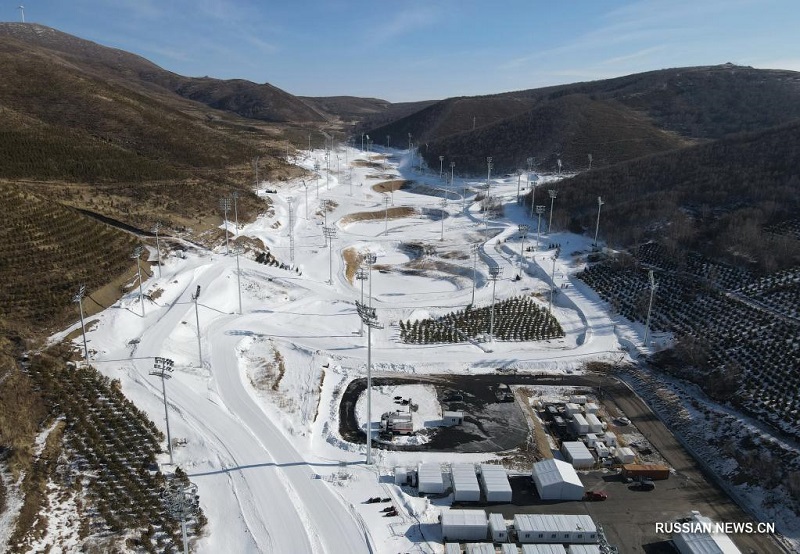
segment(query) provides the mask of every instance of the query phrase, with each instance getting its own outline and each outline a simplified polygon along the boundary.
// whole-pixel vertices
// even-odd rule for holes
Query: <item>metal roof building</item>
[[[444,548],[444,554],[462,554],[461,548],[459,543],[445,543]]]
[[[430,493],[439,494],[444,492],[444,483],[440,465],[435,463],[421,463],[418,467],[418,487],[420,493]]]
[[[493,542],[498,543],[503,543],[508,541],[508,529],[503,515],[498,513],[491,513],[488,517],[490,535]]]
[[[461,463],[456,463],[451,466],[452,481],[455,501],[468,502],[476,502],[480,500],[480,489],[473,464]]]
[[[584,487],[573,466],[566,462],[554,459],[548,459],[533,464],[532,477],[540,498],[544,500],[582,500],[584,495]]]
[[[600,547],[597,545],[591,544],[574,544],[569,546],[569,554],[601,554]]]
[[[535,514],[515,514],[514,519],[514,526],[519,543],[598,543],[597,529],[591,517],[587,515]]]
[[[519,549],[515,544],[509,543],[504,543],[500,545],[500,554],[519,554]]]
[[[522,554],[567,554],[567,550],[560,544],[524,544],[522,547]]]
[[[496,552],[493,544],[489,543],[470,543],[466,545],[466,554],[496,554]]]
[[[486,502],[511,502],[512,498],[512,491],[505,468],[501,466],[492,464],[480,464],[480,482],[486,497]]]
[[[722,533],[702,532],[683,533],[673,534],[672,540],[675,546],[681,554],[741,554],[741,551],[736,546],[727,534]],[[714,521],[709,518],[696,513],[692,519],[692,523],[699,526],[704,525],[710,527],[714,525]]]
[[[583,469],[592,468],[595,462],[594,458],[585,445],[579,441],[566,441],[562,443],[561,452],[567,462],[571,463],[574,468]]]

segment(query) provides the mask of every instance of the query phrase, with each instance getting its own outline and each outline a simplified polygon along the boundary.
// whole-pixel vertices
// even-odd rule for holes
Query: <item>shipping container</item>
[[[640,477],[648,478],[652,480],[664,480],[669,478],[670,474],[670,469],[668,466],[652,464],[624,464],[622,467],[622,475],[625,477],[635,478]]]

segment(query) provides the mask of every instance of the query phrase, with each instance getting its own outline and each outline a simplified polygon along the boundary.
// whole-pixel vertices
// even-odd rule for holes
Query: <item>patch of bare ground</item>
[[[356,167],[365,167],[373,169],[383,169],[383,164],[381,163],[370,161],[359,159],[353,160],[350,164]]]
[[[273,354],[272,359],[262,359],[260,365],[256,369],[251,376],[251,381],[254,387],[260,390],[269,391],[277,391],[281,381],[285,373],[285,364],[283,356],[273,345],[272,350]]]
[[[362,257],[361,253],[351,246],[343,251],[343,258],[345,262],[345,275],[347,280],[352,284],[356,272],[360,266],[362,261]]]
[[[413,184],[413,181],[401,179],[397,179],[395,180],[391,180],[378,183],[372,186],[372,190],[379,193],[387,193],[403,189]]]
[[[453,259],[462,260],[469,259],[470,255],[462,250],[456,250],[450,251],[440,253],[439,256],[444,259]]]
[[[314,417],[312,421],[316,421],[319,414],[319,407],[321,400],[322,394],[322,390],[326,373],[324,369],[322,369],[320,375],[317,391],[317,404]]]
[[[387,210],[380,210],[372,212],[359,212],[346,215],[340,220],[341,224],[345,225],[360,221],[380,220],[388,217],[388,219],[399,219],[413,216],[417,213],[414,208],[402,206],[404,207],[392,207]]]

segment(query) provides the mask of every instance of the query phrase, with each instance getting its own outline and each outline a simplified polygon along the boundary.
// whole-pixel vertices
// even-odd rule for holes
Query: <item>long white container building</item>
[[[567,554],[567,550],[560,544],[522,544],[522,554]]]
[[[451,465],[451,471],[454,496],[454,500],[458,502],[478,502],[480,499],[480,489],[476,475],[474,464],[460,463],[456,463]]]
[[[491,540],[496,543],[503,543],[508,541],[508,529],[503,515],[498,513],[491,513],[488,517],[489,528]]]
[[[601,420],[594,414],[590,413],[585,416],[585,419],[588,424],[589,428],[588,432],[593,433],[603,433],[603,426]]]
[[[457,510],[448,510],[442,513],[441,519],[442,535],[444,541],[467,541],[486,540],[488,532],[488,520],[486,514],[483,510]]]
[[[504,543],[500,545],[500,554],[519,554],[519,549],[515,544],[509,543]]]
[[[463,554],[459,543],[444,543],[444,554]]]
[[[418,485],[420,493],[440,494],[444,492],[444,482],[440,464],[434,463],[421,463],[418,467]]]
[[[547,543],[590,544],[598,542],[597,529],[591,517],[586,515],[538,514],[515,514],[514,519],[514,525],[519,543]]]
[[[562,443],[561,452],[567,462],[571,463],[574,468],[579,469],[588,469],[593,467],[595,462],[594,458],[582,441],[566,441]]]
[[[466,546],[466,554],[496,554],[496,552],[493,544],[489,543],[468,543]]]
[[[492,464],[481,464],[480,469],[481,470],[480,479],[481,486],[488,502],[507,503],[512,501],[512,491],[505,468],[501,466]]]
[[[584,487],[577,474],[574,467],[568,463],[561,460],[549,459],[532,464],[532,478],[541,499],[546,500],[582,500],[584,495]]]
[[[601,554],[600,548],[598,545],[590,544],[574,544],[569,546],[568,554]]]
[[[579,413],[575,413],[570,420],[570,425],[574,432],[579,435],[583,435],[589,432],[589,425],[585,417]]]

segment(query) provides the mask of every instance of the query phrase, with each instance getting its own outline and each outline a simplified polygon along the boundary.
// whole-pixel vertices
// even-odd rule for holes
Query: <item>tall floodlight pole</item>
[[[137,269],[139,285],[139,298],[141,305],[142,317],[145,317],[144,298],[143,291],[140,258],[143,250],[141,246],[137,246],[133,251],[130,257],[136,259],[137,263]]]
[[[24,23],[25,23],[24,7],[25,6],[21,5],[16,9],[20,10],[21,18],[21,22]]]
[[[73,297],[73,301],[79,305],[80,317],[83,341],[85,361],[88,366],[89,363],[89,359],[87,343],[85,329],[83,309],[82,304],[82,300],[85,294],[85,285],[82,284],[79,289],[78,293]]]
[[[654,297],[654,293],[657,286],[654,278],[654,274],[653,270],[648,270],[648,277],[650,285],[650,296],[646,324],[644,343],[645,348],[648,348],[648,344],[650,332],[650,325],[652,308]]]
[[[161,226],[158,222],[154,225],[153,230],[156,238],[157,254],[157,259],[159,279],[162,276],[161,271],[161,256],[160,252],[159,231]]]
[[[309,133],[308,136],[308,148],[310,154],[312,150],[311,147],[311,133]]]
[[[588,169],[591,170],[592,167],[593,157],[591,153],[588,154],[588,159],[589,165]]]
[[[242,315],[242,300],[241,277],[241,273],[239,257],[242,252],[242,248],[237,245],[234,249],[236,257],[237,275],[238,302],[238,311],[239,315]]]
[[[378,323],[375,309],[357,301],[356,305],[358,313],[362,321],[367,327],[367,411],[366,434],[367,451],[366,464],[372,465],[372,429],[371,406],[372,379],[371,372],[371,332],[372,328],[378,329],[383,328],[382,324]]]
[[[551,231],[553,212],[554,201],[557,196],[557,190],[549,189],[548,193],[551,200],[551,204],[549,218],[548,231],[549,235]]]
[[[234,191],[232,194],[235,217],[235,221],[236,237],[239,233],[238,210],[238,191]]]
[[[253,158],[253,163],[255,174],[255,189],[257,192],[259,185],[259,177],[258,173],[259,167],[259,156],[257,156]]]
[[[315,161],[314,165],[315,175],[315,197],[319,199],[319,182],[320,174],[319,176],[320,167],[319,162]]]
[[[486,183],[487,189],[487,199],[488,199],[490,191],[490,185],[491,171],[493,166],[492,161],[492,157],[490,156],[486,158],[487,164],[487,179]]]
[[[536,251],[540,250],[540,239],[541,221],[541,217],[544,212],[546,208],[544,205],[539,205],[535,207],[538,218],[537,229],[537,238]]]
[[[518,206],[521,202],[520,190],[521,188],[521,176],[523,172],[523,170],[519,169],[517,170],[518,180],[518,187],[517,189],[516,202]]]
[[[388,209],[390,200],[389,197],[385,196],[384,195],[385,216],[385,230],[384,235],[388,236]]]
[[[325,155],[326,167],[326,189],[330,191],[330,154],[327,150]]]
[[[308,185],[306,181],[302,179],[303,188],[304,186],[305,198],[305,218],[307,221],[309,217],[308,214]]]
[[[478,259],[479,244],[472,244],[470,248],[473,256],[472,282],[472,290],[471,305],[474,305],[475,301],[476,277],[477,257]]]
[[[173,455],[168,414],[168,408],[165,384],[166,380],[171,378],[170,374],[173,370],[173,360],[161,357],[155,357],[154,362],[154,369],[150,373],[150,375],[160,377],[162,382],[162,393],[164,404],[167,437],[167,441],[169,456],[169,464],[173,466]]]
[[[559,159],[557,159],[558,173],[559,177],[561,175],[562,165],[562,161],[559,157]]]
[[[202,367],[202,355],[201,336],[201,332],[199,320],[199,316],[198,301],[200,294],[201,290],[201,286],[197,285],[196,291],[191,297],[192,301],[194,302],[196,317],[197,334],[198,346],[198,353],[199,367]]]
[[[368,266],[369,292],[368,290],[368,304],[371,308],[372,304],[372,269],[377,260],[377,255],[371,252],[367,252],[364,256],[364,260]]]
[[[601,208],[604,203],[601,198],[600,196],[597,197],[598,205],[598,210],[596,224],[596,228],[594,240],[594,244],[595,248],[597,246],[597,242],[599,229],[599,225]]]
[[[495,299],[496,283],[500,276],[502,272],[502,268],[498,266],[490,266],[489,269],[489,277],[493,284],[492,304],[491,308],[490,317],[490,339],[493,343],[494,339],[494,318],[495,320],[494,311]]]
[[[227,213],[230,206],[230,198],[222,198],[220,201],[220,205],[223,210],[224,214],[225,237],[226,249],[226,255],[230,254],[229,253],[229,247],[228,226],[228,222]]]
[[[330,199],[323,199],[321,202],[321,208],[323,212],[323,219],[324,217],[323,226],[323,235],[325,240],[324,245],[326,247],[328,243],[327,236],[324,231],[325,227],[327,227],[327,213],[329,205]]]
[[[168,480],[167,486],[162,493],[162,498],[164,499],[167,510],[170,514],[181,522],[183,549],[183,554],[189,554],[188,540],[186,523],[188,519],[197,514],[199,510],[199,505],[197,493],[197,486],[190,482],[186,484],[173,477]]]
[[[450,184],[453,185],[454,181],[454,172],[455,162],[451,161],[450,164],[451,171],[451,175]]]
[[[520,270],[525,260],[524,247],[524,242],[530,227],[526,224],[520,224],[518,228],[521,235],[520,258]]]
[[[357,280],[361,281],[361,303],[364,304],[364,281],[368,279],[368,275],[367,271],[363,267],[359,267],[356,272],[355,277]],[[364,324],[362,319],[359,334],[361,336],[363,336],[363,330]],[[363,262],[363,255],[362,260]]]
[[[332,256],[333,240],[336,236],[337,228],[332,226],[330,227],[326,226],[322,228],[329,245],[329,278],[328,283],[333,286],[332,273]]]
[[[441,228],[441,236],[440,241],[444,241],[444,224],[446,212],[447,204],[447,198],[442,198],[440,202],[441,210],[441,219],[442,223]]]
[[[442,155],[439,156],[440,166],[440,180],[442,179],[443,175],[443,166],[444,156]]]
[[[487,213],[489,209],[490,203],[489,198],[490,200],[490,185],[487,183],[485,186],[486,190],[486,194],[483,203],[484,203],[483,208],[483,221],[484,227],[488,229]]]
[[[288,225],[289,229],[290,255],[290,264],[292,268],[294,267],[295,255],[294,227],[294,212],[293,207],[295,198],[291,197],[287,197],[287,202],[289,209],[289,221]]]
[[[361,133],[361,150],[363,153],[364,149],[364,138],[365,134],[363,133]]]
[[[552,259],[553,265],[552,264],[551,282],[550,295],[549,299],[548,312],[549,315],[552,315],[552,307],[555,284],[554,280],[556,263],[558,257],[560,252],[560,248],[556,248]]]
[[[388,150],[390,146],[390,135],[386,135],[387,145],[386,147],[387,149]]]

